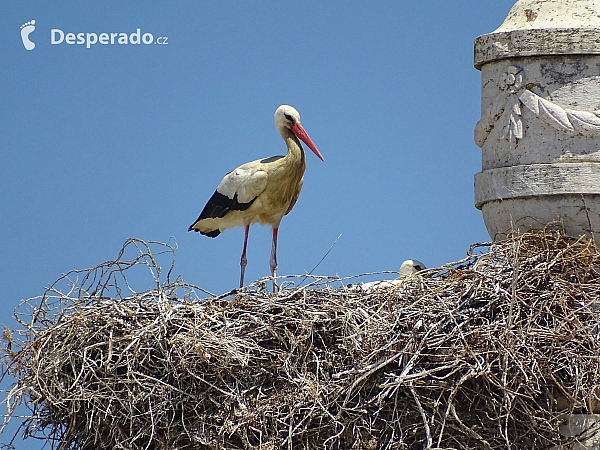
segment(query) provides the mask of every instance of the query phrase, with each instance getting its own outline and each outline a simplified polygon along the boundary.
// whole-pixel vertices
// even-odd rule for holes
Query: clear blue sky
[[[0,223],[3,239],[0,262],[0,323],[13,327],[12,312],[21,299],[43,294],[43,288],[69,270],[87,268],[115,257],[128,237],[178,243],[175,274],[218,295],[237,285],[243,229],[229,229],[215,240],[187,231],[225,173],[245,162],[287,151],[273,124],[273,112],[282,103],[293,105],[302,114],[302,123],[325,158],[325,164],[308,151],[304,187],[294,210],[283,219],[279,233],[278,274],[303,274],[314,267],[341,233],[341,238],[315,273],[345,276],[373,271],[396,270],[404,259],[420,259],[430,268],[463,258],[471,243],[489,240],[479,211],[473,206],[473,176],[481,167],[480,149],[473,143],[473,129],[480,115],[480,73],[473,68],[473,39],[500,26],[514,0],[480,0],[412,2],[150,1],[55,2],[3,1],[0,10],[0,134],[2,153],[0,168]],[[168,38],[165,44],[51,44],[53,28],[66,33],[135,33],[139,27],[141,37]],[[270,228],[254,225],[250,232],[246,279],[248,283],[269,274]],[[36,48],[26,51],[21,38],[21,25],[35,19],[35,29],[29,36]],[[30,439],[16,444],[17,449],[40,449],[41,444]]]

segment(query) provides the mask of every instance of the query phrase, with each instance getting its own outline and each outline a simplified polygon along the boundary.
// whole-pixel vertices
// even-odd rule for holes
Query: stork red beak
[[[316,156],[324,162],[324,158],[323,157],[317,148],[300,123],[298,123],[292,127],[292,132],[300,139],[314,152]]]

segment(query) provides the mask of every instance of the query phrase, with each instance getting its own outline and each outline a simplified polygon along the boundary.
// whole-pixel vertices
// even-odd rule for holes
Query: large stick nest
[[[594,411],[600,377],[600,255],[591,241],[570,239],[550,230],[511,237],[502,243],[474,245],[464,261],[418,273],[398,285],[368,292],[345,287],[342,281],[316,277],[304,288],[290,282],[277,294],[269,293],[261,282],[226,297],[199,298],[200,289],[179,280],[161,282],[153,248],[165,245],[129,240],[118,259],[89,270],[68,274],[39,298],[29,300],[18,308],[15,316],[23,328],[5,332],[5,374],[17,380],[4,392],[9,419],[19,405],[27,405],[30,414],[20,421],[23,434],[49,440],[53,448],[66,449],[500,449],[546,448],[567,442],[558,431],[565,413]],[[133,294],[124,272],[141,265],[150,269],[157,283],[153,289]],[[128,261],[123,254],[130,247],[140,254]],[[70,286],[61,292],[60,283]]]

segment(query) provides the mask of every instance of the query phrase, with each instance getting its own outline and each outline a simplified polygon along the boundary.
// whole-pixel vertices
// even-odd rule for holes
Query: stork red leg
[[[247,264],[247,260],[246,256],[247,246],[248,236],[249,232],[250,224],[249,224],[245,226],[245,234],[244,238],[243,251],[241,257],[240,265],[241,269],[240,282],[240,288],[242,288],[244,284],[244,278],[245,268]]]
[[[278,228],[274,227],[272,231],[273,238],[272,245],[272,249],[270,259],[270,267],[273,280],[273,291],[276,292],[277,290],[276,277],[277,263],[277,259],[276,255],[277,251],[277,242]]]

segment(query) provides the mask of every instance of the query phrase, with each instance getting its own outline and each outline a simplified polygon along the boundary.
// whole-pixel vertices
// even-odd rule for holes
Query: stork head
[[[275,124],[282,137],[287,130],[291,131],[294,135],[304,142],[323,162],[325,160],[301,124],[300,120],[300,116],[297,110],[291,106],[287,105],[282,105],[276,109],[275,116],[274,115]]]
[[[399,272],[400,278],[405,278],[419,271],[426,269],[425,265],[421,262],[417,260],[407,260],[402,263]]]

